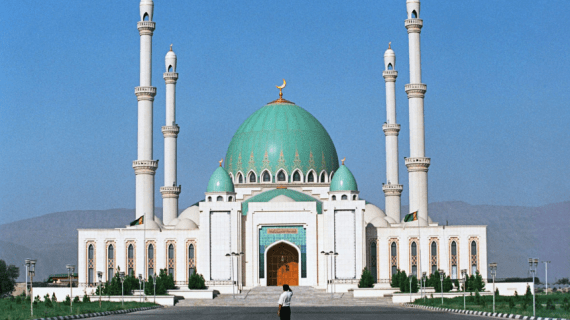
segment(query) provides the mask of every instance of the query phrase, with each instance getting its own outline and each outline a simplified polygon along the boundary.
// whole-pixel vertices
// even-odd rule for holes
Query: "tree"
[[[372,288],[374,285],[374,279],[370,271],[366,268],[364,268],[362,272],[361,278],[358,285],[359,288]]]
[[[0,259],[0,296],[7,293],[11,293],[14,289],[16,281],[19,275],[19,268],[14,265],[7,265],[5,261]]]
[[[159,274],[156,278],[156,295],[163,295],[167,293],[167,290],[175,289],[174,281],[172,275],[167,274],[166,269],[161,269]],[[154,282],[152,277],[150,277],[145,286],[145,295],[154,295]]]
[[[400,292],[409,292],[409,288],[408,276],[407,276],[405,271],[401,271],[400,273],[399,282],[399,286]]]
[[[556,282],[555,284],[565,285],[569,285],[570,283],[570,282],[569,278],[562,278],[557,281]]]
[[[202,289],[206,289],[205,282],[205,280],[202,275],[195,272],[194,275],[193,273],[189,279],[189,281],[188,288],[191,289],[195,290]]]
[[[400,270],[397,270],[396,274],[392,274],[391,285],[391,287],[395,288],[399,288],[400,286]]]

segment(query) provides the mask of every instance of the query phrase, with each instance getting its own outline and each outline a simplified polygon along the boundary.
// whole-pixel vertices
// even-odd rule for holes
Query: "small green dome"
[[[341,165],[337,171],[335,172],[330,185],[330,191],[358,191],[357,183],[353,175],[349,169],[345,165]]]
[[[211,176],[207,188],[207,192],[234,192],[234,186],[232,181],[227,171],[222,167],[218,167]]]
[[[292,103],[277,102],[268,104],[255,112],[243,122],[234,135],[229,145],[225,160],[225,168],[235,178],[239,171],[246,177],[250,171],[256,172],[258,180],[263,170],[269,170],[274,177],[280,169],[284,169],[290,177],[297,168],[305,176],[310,170],[314,170],[318,178],[324,170],[329,175],[339,167],[336,149],[331,138],[324,127],[316,118],[304,109]]]

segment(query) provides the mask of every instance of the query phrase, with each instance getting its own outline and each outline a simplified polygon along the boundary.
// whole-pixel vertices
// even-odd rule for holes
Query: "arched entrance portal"
[[[283,284],[287,284],[291,286],[298,286],[299,280],[299,255],[297,250],[289,244],[284,243],[280,243],[270,248],[267,252],[267,286],[282,286]]]

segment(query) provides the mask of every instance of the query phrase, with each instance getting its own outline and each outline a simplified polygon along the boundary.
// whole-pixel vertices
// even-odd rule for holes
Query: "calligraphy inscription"
[[[298,229],[292,228],[278,228],[274,229],[267,229],[267,234],[298,234]]]

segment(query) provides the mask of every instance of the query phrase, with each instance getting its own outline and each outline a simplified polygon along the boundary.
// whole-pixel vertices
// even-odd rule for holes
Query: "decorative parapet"
[[[173,137],[176,138],[180,130],[180,129],[178,125],[173,125],[175,126],[162,126],[162,132],[165,138],[169,137]]]
[[[408,169],[408,172],[427,172],[430,165],[430,158],[421,157],[417,157],[415,158],[405,158],[405,164]]]
[[[405,87],[405,91],[408,95],[408,99],[413,98],[424,98],[425,94],[427,90],[427,86],[426,84],[418,83],[413,83],[411,84],[406,84]]]
[[[385,195],[389,196],[390,195],[395,195],[400,196],[403,190],[403,185],[397,184],[383,184],[382,189],[385,194]]]
[[[178,77],[178,73],[174,72],[165,72],[163,75],[164,80],[165,78],[165,83],[168,84],[176,84]]]
[[[156,23],[152,21],[140,21],[138,22],[137,23],[137,28],[139,31],[140,36],[145,35],[150,35],[152,36],[155,29]]]
[[[148,86],[137,86],[139,87],[135,87],[135,94],[137,97],[137,101],[146,100],[153,101],[156,94],[156,87]]]
[[[399,132],[401,127],[400,124],[387,124],[385,123],[382,127],[384,132],[386,136],[398,136]]]
[[[180,193],[181,193],[181,186],[164,186],[159,188],[163,198],[178,198]]]
[[[387,70],[383,71],[383,76],[386,82],[395,82],[398,75],[398,72],[395,70]]]
[[[405,20],[405,26],[408,31],[408,33],[420,33],[423,26],[423,20],[421,19],[416,18],[412,19],[409,19]]]
[[[158,160],[135,160],[132,165],[135,171],[135,175],[142,174],[149,174],[154,175],[156,170],[158,167]]]

